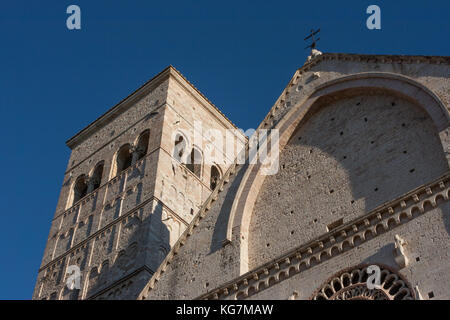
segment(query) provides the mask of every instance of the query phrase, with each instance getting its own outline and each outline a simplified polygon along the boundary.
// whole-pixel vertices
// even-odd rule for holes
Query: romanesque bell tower
[[[135,299],[199,209],[233,159],[224,154],[220,163],[205,160],[205,148],[214,149],[218,144],[205,133],[212,129],[229,137],[231,131],[233,139],[242,144],[246,139],[228,119],[173,67],[168,67],[73,137],[67,141],[71,154],[64,178],[32,299]],[[216,148],[216,154],[223,152],[222,148]]]

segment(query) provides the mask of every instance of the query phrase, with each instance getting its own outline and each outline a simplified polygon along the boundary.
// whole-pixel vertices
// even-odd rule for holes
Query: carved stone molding
[[[402,196],[375,209],[367,214],[317,238],[267,263],[263,266],[250,271],[232,281],[221,286],[197,298],[200,299],[211,299],[215,298],[224,299],[231,295],[236,299],[244,299],[314,266],[354,248],[367,241],[391,230],[402,224],[406,223],[430,211],[440,204],[448,201],[450,190],[450,172],[436,180],[420,187]],[[253,274],[259,275],[258,280],[254,280]]]

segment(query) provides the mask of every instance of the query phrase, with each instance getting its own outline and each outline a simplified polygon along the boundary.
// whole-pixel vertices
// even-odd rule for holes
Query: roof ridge
[[[177,69],[172,65],[168,65],[164,69],[154,76],[145,82],[140,86],[128,95],[106,111],[89,124],[82,129],[77,132],[76,134],[66,141],[66,145],[72,148],[80,142],[76,142],[84,135],[87,135],[90,131],[102,126],[97,126],[101,120],[104,120],[108,118],[108,116],[114,116],[115,112],[118,112],[119,108],[128,102],[133,98],[138,96],[145,87],[150,85],[152,82],[156,81],[167,74],[170,78],[170,70],[174,71],[178,75],[196,92],[209,104],[232,126],[237,129],[237,126],[215,105],[192,83]]]

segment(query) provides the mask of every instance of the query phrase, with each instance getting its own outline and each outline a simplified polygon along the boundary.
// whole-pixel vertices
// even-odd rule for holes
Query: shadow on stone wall
[[[247,163],[244,165],[239,167],[235,177],[232,179],[231,186],[229,186],[227,190],[222,192],[219,196],[224,195],[224,199],[220,203],[221,206],[219,214],[215,224],[210,247],[210,254],[213,253],[223,247],[224,241],[226,241],[227,236],[227,232],[228,222],[230,218],[231,209],[237,192],[247,169],[249,165]],[[214,206],[218,206],[219,203],[214,203]]]
[[[158,203],[153,207],[153,201],[150,201],[135,212],[123,219],[120,223],[120,237],[126,237],[128,242],[119,244],[123,249],[118,251],[113,247],[117,240],[119,224],[115,225],[111,228],[111,234],[107,249],[108,253],[115,252],[113,262],[109,259],[102,262],[100,266],[92,267],[86,274],[88,278],[85,284],[87,288],[86,299],[128,299],[135,300],[153,274],[170,250],[170,231],[164,223],[162,203]],[[135,168],[127,179],[143,179],[145,170],[145,164],[141,169]],[[136,189],[136,206],[142,205],[142,182]],[[120,200],[116,203],[120,206]]]
[[[280,171],[274,176],[267,177],[263,184],[253,211],[250,228],[249,251],[249,259],[251,267],[259,265],[281,253],[325,233],[328,224],[343,217],[344,223],[370,211],[377,207],[437,178],[450,169],[437,131],[431,119],[423,109],[398,97],[377,92],[375,96],[370,94],[340,97],[319,101],[297,127],[280,156]]]
[[[381,264],[386,265],[394,269],[398,269],[398,267],[394,259],[394,257],[393,252],[395,248],[394,239],[393,237],[392,242],[393,243],[389,243],[378,249],[376,253],[368,257],[361,262],[364,264]]]
[[[444,225],[448,235],[450,236],[450,204],[449,202],[445,202],[440,206],[442,211],[442,217]]]

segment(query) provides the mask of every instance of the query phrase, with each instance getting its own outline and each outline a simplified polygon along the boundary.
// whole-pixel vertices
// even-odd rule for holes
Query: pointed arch
[[[450,124],[450,117],[444,105],[432,91],[416,81],[406,76],[390,73],[379,73],[369,72],[346,76],[318,85],[308,98],[293,106],[283,118],[273,128],[279,130],[279,149],[283,150],[295,132],[302,121],[306,121],[313,112],[340,97],[349,97],[363,94],[367,92],[378,93],[387,93],[404,99],[423,109],[431,119],[442,143],[448,133]],[[243,178],[233,202],[227,225],[226,241],[232,241],[232,239],[242,239],[239,244],[240,248],[240,260],[241,266],[240,273],[243,274],[249,270],[248,260],[248,252],[249,226],[254,206],[260,189],[266,177],[259,173],[261,169],[261,164],[248,166],[243,174]]]

